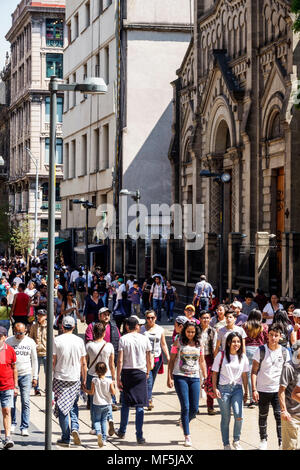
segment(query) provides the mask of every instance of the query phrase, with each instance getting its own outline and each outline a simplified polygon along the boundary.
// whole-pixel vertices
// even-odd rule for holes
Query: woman
[[[106,330],[106,325],[102,322],[97,322],[93,328],[93,332],[94,340],[88,343],[86,347],[88,362],[88,368],[86,388],[90,389],[93,378],[98,376],[95,369],[98,362],[103,362],[106,364],[107,368],[106,378],[110,378],[115,383],[116,376],[114,358],[114,348],[112,344],[105,341],[104,338]],[[110,410],[108,415],[109,427],[109,436],[111,436],[115,433],[112,412],[112,407],[110,404]],[[94,425],[93,404],[93,398],[91,395],[90,400],[91,430],[90,434],[96,434]]]
[[[78,335],[77,322],[77,318],[82,320],[80,321],[84,322],[81,318],[79,313],[77,301],[74,297],[73,291],[69,291],[67,294],[66,299],[63,300],[61,308],[61,316],[70,316],[74,318],[75,322],[75,328],[73,332],[74,334]],[[60,328],[59,330],[59,334],[63,334]]]
[[[14,281],[8,291],[7,298],[8,304],[10,307],[12,306],[15,294],[17,294],[18,293],[16,281],[15,283]]]
[[[231,332],[226,339],[225,352],[219,352],[215,358],[212,368],[213,374],[213,390],[218,401],[221,414],[221,431],[224,450],[231,450],[229,438],[229,430],[231,411],[232,407],[234,417],[233,446],[234,450],[243,450],[240,444],[240,440],[243,418],[243,400],[246,404],[248,393],[247,395],[249,364],[247,357],[243,352],[242,341],[241,335],[237,332]],[[243,384],[244,386],[244,395],[243,392]]]
[[[156,378],[158,372],[161,367],[163,360],[162,355],[162,351],[163,351],[168,362],[170,358],[168,348],[166,342],[164,330],[161,326],[157,325],[156,322],[157,317],[154,310],[149,310],[145,312],[146,316],[146,324],[141,327],[140,333],[148,337],[152,346],[153,366],[152,370],[150,370],[148,379],[147,380],[148,398],[149,402],[148,411],[151,411],[154,407],[152,397],[152,392]]]
[[[104,307],[103,302],[98,291],[98,290],[95,289],[92,294],[93,295],[87,295],[85,301],[85,305],[83,315],[88,326],[91,323],[96,322],[98,319],[98,313],[101,308]]]
[[[173,322],[173,314],[175,303],[176,300],[178,303],[178,295],[175,287],[173,287],[170,281],[166,281],[166,286],[164,290],[164,296],[163,301],[166,307],[166,311],[168,319],[168,322]]]
[[[297,336],[295,332],[294,333],[294,328],[291,324],[289,320],[288,316],[285,310],[278,310],[274,315],[272,324],[275,324],[280,326],[282,331],[281,339],[279,342],[280,345],[287,348],[290,352],[291,356],[293,354],[291,350],[291,346],[296,342],[297,338]]]
[[[279,303],[279,298],[277,294],[272,294],[270,301],[264,308],[263,311],[263,317],[266,321],[267,325],[271,325],[275,313],[279,310],[283,310],[283,305]]]
[[[202,310],[200,313],[200,320],[201,342],[204,351],[204,355],[207,369],[207,374],[209,378],[211,374],[211,368],[213,364],[214,360],[214,351],[216,347],[217,337],[217,333],[215,329],[210,326],[211,316],[209,312]],[[214,401],[212,397],[207,393],[207,410],[209,415],[215,415],[216,413],[214,409]]]
[[[249,368],[251,372],[253,362],[253,358],[256,351],[258,347],[263,345],[267,343],[268,337],[268,326],[262,323],[262,315],[261,311],[257,309],[253,309],[250,313],[247,321],[243,326],[244,329],[247,335],[245,339],[246,350],[246,354],[249,362]],[[255,408],[255,403],[252,394],[251,375],[250,371],[248,375],[249,399],[250,401],[248,405],[249,408]]]
[[[210,323],[210,326],[214,327],[217,331],[221,328],[225,327],[226,325],[226,321],[225,314],[229,307],[224,304],[220,304],[217,309],[216,312],[216,316],[213,317]]]
[[[30,298],[31,299],[30,304],[30,309],[28,317],[28,326],[27,330],[29,331],[32,323],[34,322],[35,318],[35,310],[39,305],[39,299],[38,292],[36,288],[35,284],[33,281],[29,281],[26,289],[25,290],[25,294],[27,294]]]
[[[200,393],[200,368],[205,381],[207,377],[206,365],[201,345],[200,330],[198,326],[193,322],[187,321],[184,326],[179,339],[175,341],[172,347],[168,370],[168,379],[167,384],[170,389],[174,386],[180,402],[181,408],[181,423],[185,438],[184,446],[188,447],[192,446],[189,423],[196,415],[198,410]]]
[[[293,312],[293,317],[294,327],[293,325],[295,336],[296,336],[296,340],[300,340],[300,309],[295,309]]]
[[[149,310],[150,308],[149,298],[150,294],[151,287],[153,283],[153,279],[151,278],[147,278],[149,279],[145,279],[145,280],[142,287],[143,294],[142,295],[142,306],[143,312],[145,315],[145,311]]]
[[[5,327],[8,333],[10,326],[10,313],[11,309],[8,305],[7,299],[8,298],[4,297],[1,299],[0,314],[0,326]]]

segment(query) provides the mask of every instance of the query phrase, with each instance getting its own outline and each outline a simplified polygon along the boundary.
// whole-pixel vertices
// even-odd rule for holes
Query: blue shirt
[[[128,292],[128,296],[130,301],[134,304],[140,304],[140,299],[142,295],[142,290],[139,286],[139,288],[131,287]]]
[[[213,291],[211,284],[205,281],[201,281],[196,284],[194,292],[198,297],[204,297],[209,298]]]

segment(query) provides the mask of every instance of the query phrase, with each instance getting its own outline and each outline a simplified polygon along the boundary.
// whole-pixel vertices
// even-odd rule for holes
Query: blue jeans
[[[152,400],[152,392],[156,378],[158,372],[161,366],[162,362],[162,356],[160,356],[159,361],[155,363],[154,367],[149,373],[149,377],[147,380],[148,399],[151,400]]]
[[[246,354],[249,361],[248,383],[248,385],[250,402],[254,401],[253,400],[252,392],[251,375],[252,366],[253,362],[253,358],[258,346],[246,346]]]
[[[7,331],[8,333],[10,326],[10,320],[0,320],[0,326],[4,327]]]
[[[205,297],[201,297],[200,300],[200,309],[202,310],[209,311],[209,298]]]
[[[176,301],[166,301],[166,305],[167,315],[169,319],[173,319],[173,313],[175,302]]]
[[[190,435],[190,431],[189,424],[191,420],[195,418],[198,410],[199,405],[200,389],[200,378],[194,378],[177,375],[173,375],[175,389],[179,399],[181,407],[181,420],[183,428],[184,434],[186,436]]]
[[[100,296],[100,297],[103,303],[104,307],[107,307],[107,297],[108,297],[107,293],[104,294]]]
[[[26,375],[18,377],[18,382],[19,390],[21,398],[21,421],[20,430],[29,428],[30,414],[30,392],[32,384],[32,378],[30,373]],[[16,403],[17,397],[14,397],[14,406],[11,410],[12,425],[17,425],[16,414]]]
[[[70,414],[65,415],[62,413],[60,409],[59,410],[59,422],[62,432],[62,440],[65,442],[69,443],[70,439],[71,431],[75,430],[79,431],[78,412],[78,402],[79,396],[75,401],[72,408],[69,413]],[[69,416],[71,420],[71,430],[70,432],[69,421]]]
[[[93,397],[92,395],[89,395],[90,403],[90,413],[91,425],[92,429],[95,429],[95,421],[94,412]],[[92,375],[88,374],[87,373],[87,377],[86,386],[88,390],[90,390],[93,377]],[[112,405],[108,405],[109,409],[107,417],[108,422],[109,421],[113,421],[112,409]],[[111,377],[108,376],[106,377],[111,379]]]
[[[234,417],[234,421],[233,438],[234,442],[239,441],[241,433],[243,418],[243,390],[242,385],[232,385],[229,384],[225,385],[219,385],[219,389],[222,399],[217,399],[219,404],[221,415],[221,431],[223,444],[224,446],[229,445],[229,429],[231,413],[231,408],[232,408]]]
[[[162,304],[162,300],[157,299],[153,299],[153,309],[156,313],[158,321],[161,321],[161,312]]]
[[[101,405],[93,405],[93,407],[94,427],[97,435],[101,434],[102,436],[103,441],[106,441],[107,435],[106,436],[107,430],[107,422],[109,411],[110,409],[111,411],[111,406],[107,405],[99,406]]]
[[[35,391],[40,390],[39,385],[39,378],[40,368],[42,364],[44,367],[44,371],[46,374],[46,356],[40,356],[42,357],[38,357],[38,377],[37,386],[35,387]]]
[[[135,407],[136,411],[135,428],[136,426],[136,435],[137,439],[143,438],[143,430],[144,412],[144,408],[142,407]],[[119,431],[121,434],[125,434],[129,418],[129,413],[130,407],[122,402],[121,413],[121,421]]]

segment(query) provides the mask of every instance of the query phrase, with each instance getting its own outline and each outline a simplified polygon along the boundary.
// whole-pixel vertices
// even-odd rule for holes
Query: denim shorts
[[[7,390],[5,391],[0,391],[0,402],[1,408],[13,408],[14,406],[14,390]]]

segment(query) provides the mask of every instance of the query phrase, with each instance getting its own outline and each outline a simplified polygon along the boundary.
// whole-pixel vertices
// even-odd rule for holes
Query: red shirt
[[[30,297],[26,294],[22,292],[20,292],[15,295],[16,301],[13,316],[24,316],[28,314],[28,304],[30,301]]]
[[[12,365],[16,363],[16,354],[14,349],[10,346],[5,343],[4,346],[0,352],[0,391],[11,390],[15,388],[14,375]]]

